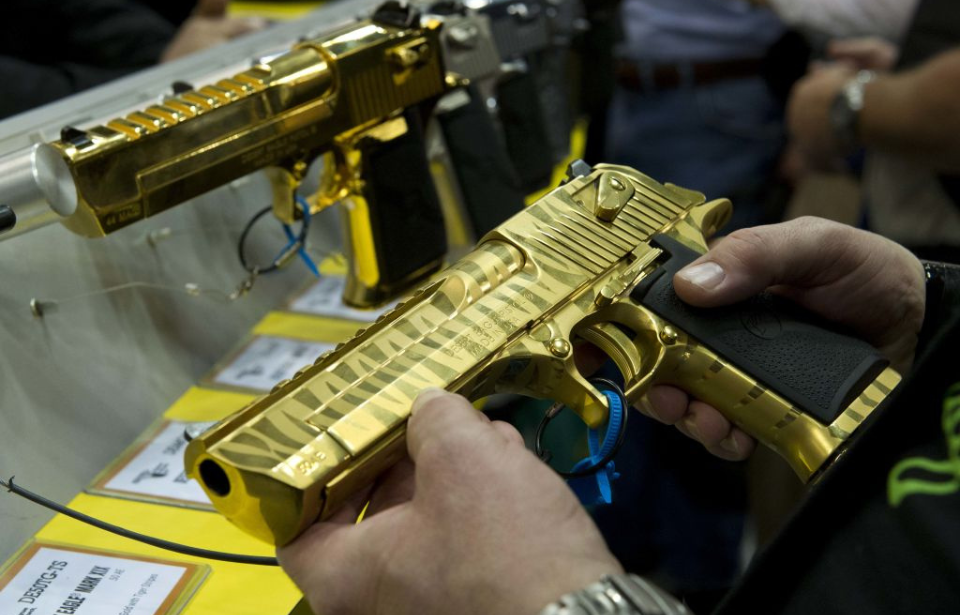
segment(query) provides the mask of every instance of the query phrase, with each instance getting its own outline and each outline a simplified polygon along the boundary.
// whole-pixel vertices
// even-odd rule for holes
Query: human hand
[[[891,71],[899,58],[899,47],[879,37],[858,37],[847,39],[836,39],[829,42],[827,48],[827,55],[834,61],[848,64],[857,70]]]
[[[811,173],[814,169],[810,168],[807,158],[799,148],[793,141],[788,141],[784,146],[779,159],[776,172],[778,178],[793,189],[796,189]]]
[[[416,400],[407,429],[407,447],[411,460],[395,466],[374,488],[364,521],[354,524],[364,499],[358,498],[328,521],[319,523],[277,553],[282,566],[304,593],[317,615],[388,614],[533,614],[566,593],[585,587],[605,574],[622,571],[580,503],[559,477],[524,447],[521,435],[507,423],[491,422],[461,397],[430,389]]]
[[[229,0],[198,0],[197,5],[190,17],[183,23],[172,40],[161,55],[160,62],[168,62],[218,44],[226,42],[241,35],[262,29],[268,24],[265,20],[258,18],[232,18],[225,16]]]
[[[830,110],[835,99],[846,83],[855,77],[857,70],[850,65],[843,63],[816,66],[793,86],[787,105],[787,127],[793,141],[804,155],[811,166],[822,168],[836,166],[836,160],[842,156],[841,145],[836,138],[830,120]]]
[[[877,235],[823,219],[807,217],[784,223],[735,231],[718,242],[706,254],[676,274],[674,284],[677,294],[686,302],[699,307],[712,307],[739,302],[767,289],[792,300],[804,308],[861,336],[881,351],[901,373],[910,368],[924,314],[925,300],[925,276],[919,260],[903,247]],[[712,407],[689,397],[681,390],[667,386],[653,386],[640,406],[642,412],[664,423],[676,425],[680,431],[702,443],[713,454],[729,460],[743,460],[752,453],[756,442]]]

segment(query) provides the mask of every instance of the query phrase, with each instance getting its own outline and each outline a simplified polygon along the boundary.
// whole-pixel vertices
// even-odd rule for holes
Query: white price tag
[[[357,309],[344,305],[342,298],[345,285],[345,278],[341,276],[334,276],[328,275],[321,278],[291,302],[289,307],[291,311],[363,322],[372,322],[395,305],[396,301],[378,309],[364,310]]]
[[[256,336],[245,348],[232,358],[226,366],[215,373],[211,380],[215,383],[261,392],[269,392],[279,381],[291,378],[300,369],[313,363],[323,353],[334,348],[334,344],[270,336]]]
[[[212,508],[209,499],[197,482],[186,477],[183,459],[183,453],[187,443],[184,433],[187,427],[203,429],[214,424],[214,422],[195,423],[180,421],[166,422],[124,454],[96,481],[91,490],[96,493],[145,500],[197,506],[204,508]]]
[[[7,615],[170,615],[179,611],[199,582],[200,567],[196,565],[143,558],[63,546],[38,544],[33,545],[16,560],[0,578],[0,613]]]

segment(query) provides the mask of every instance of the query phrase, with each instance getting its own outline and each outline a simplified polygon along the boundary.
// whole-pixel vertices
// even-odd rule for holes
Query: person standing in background
[[[878,38],[831,42],[830,50],[832,63],[818,66],[796,85],[789,104],[789,127],[792,138],[810,168],[830,167],[856,151],[865,151],[862,181],[864,216],[861,225],[904,245],[923,258],[957,260],[960,254],[960,163],[949,153],[957,142],[958,88],[960,81],[960,14],[953,3],[943,0],[901,0],[882,31],[896,37],[891,39]],[[915,16],[902,15],[903,8],[916,8]]]
[[[132,2],[146,6],[178,27],[184,23],[197,10],[201,10],[197,0],[131,0]],[[210,13],[225,15],[226,10],[229,0],[219,0],[212,5],[208,4],[203,10]]]
[[[767,6],[775,12],[783,22],[791,26],[814,31],[836,39],[842,39],[869,36],[895,42],[901,40],[907,30],[912,16],[916,8],[918,0],[751,0],[754,5]]]
[[[614,58],[615,87],[607,116],[603,161],[631,166],[653,177],[705,193],[708,198],[729,197],[735,205],[733,219],[721,232],[778,221],[785,201],[775,202],[776,173],[785,139],[784,108],[793,73],[798,78],[806,68],[809,50],[800,36],[788,30],[772,11],[754,6],[743,0],[623,0],[620,10],[621,39]],[[648,575],[683,598],[695,611],[709,612],[740,573],[748,505],[745,466],[721,462],[691,445],[685,438],[643,416],[629,423],[627,439],[616,463],[622,477],[614,484],[614,503],[591,513],[605,537],[624,567],[631,571]]]
[[[6,0],[0,40],[0,118],[17,114],[157,64],[173,60],[264,27],[263,20],[230,18],[225,15],[229,0],[199,0],[182,23],[174,23],[145,4],[131,0]]]
[[[774,13],[741,0],[624,0],[621,9],[623,39],[615,65],[617,83],[611,104],[606,139],[606,160],[638,168],[656,178],[704,192],[709,196],[727,195],[736,205],[734,219],[722,232],[777,220],[779,212],[764,212],[764,195],[784,144],[783,102],[772,90],[766,76],[780,67],[772,66],[769,53],[788,31]]]

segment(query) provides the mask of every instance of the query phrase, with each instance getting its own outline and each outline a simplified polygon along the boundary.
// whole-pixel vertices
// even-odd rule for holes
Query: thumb
[[[408,423],[407,440],[408,452],[415,463],[419,464],[428,449],[442,458],[448,457],[452,459],[462,455],[468,450],[486,443],[504,440],[504,436],[492,425],[488,418],[475,408],[463,397],[438,389],[427,389],[421,393],[415,401],[411,410],[411,417]]]
[[[819,282],[837,263],[845,249],[845,242],[831,242],[827,236],[834,228],[842,225],[815,218],[802,218],[790,222],[738,230],[722,239],[704,255],[677,273],[674,278],[675,289],[680,298],[692,305],[706,307],[725,305],[746,299],[774,285],[804,286]]]
[[[214,18],[225,17],[229,0],[198,0],[193,12],[195,16]]]

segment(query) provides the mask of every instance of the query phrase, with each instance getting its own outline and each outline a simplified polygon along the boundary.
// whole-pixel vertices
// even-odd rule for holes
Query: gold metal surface
[[[508,392],[555,400],[574,409],[589,426],[601,426],[608,414],[607,399],[577,371],[571,349],[576,339],[593,343],[614,360],[624,376],[627,399],[634,403],[655,383],[672,383],[718,407],[742,428],[782,454],[804,479],[820,468],[877,404],[893,389],[899,377],[889,369],[833,425],[823,425],[801,413],[774,392],[629,298],[631,289],[660,266],[661,251],[648,243],[653,235],[663,232],[702,252],[706,250],[705,228],[713,233],[730,216],[729,200],[705,202],[702,194],[658,183],[630,168],[599,164],[591,174],[569,181],[488,234],[474,250],[360,334],[189,444],[185,462],[190,476],[199,479],[218,510],[247,532],[278,545],[287,543],[317,519],[329,517],[346,498],[403,455],[405,426],[413,399],[426,387],[441,387],[476,399],[495,393]]]
[[[336,200],[361,199],[359,156],[348,150],[360,136],[383,138],[407,127],[397,116],[406,108],[435,99],[449,89],[440,56],[439,23],[404,29],[363,20],[317,39],[300,43],[288,53],[229,78],[166,99],[161,103],[41,146],[47,155],[64,162],[53,166],[70,178],[76,193],[67,193],[65,210],[75,212],[62,222],[77,234],[93,237],[106,235],[260,169],[266,169],[274,189],[274,213],[283,221],[292,222],[296,216],[292,194],[300,183],[309,163],[324,152],[335,151],[337,164],[329,166],[324,184],[337,187]],[[382,300],[397,288],[382,289],[368,222],[360,219],[366,204],[351,206],[349,237],[360,274],[351,270],[356,305],[367,305]],[[442,266],[439,261],[401,281],[408,288]],[[318,208],[332,203],[329,198],[313,200]]]

